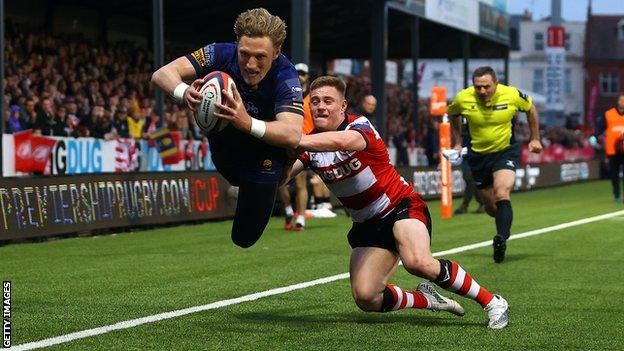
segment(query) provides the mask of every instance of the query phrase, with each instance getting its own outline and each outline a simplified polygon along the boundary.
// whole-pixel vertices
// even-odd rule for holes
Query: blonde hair
[[[237,42],[243,36],[254,38],[255,37],[269,37],[275,47],[281,47],[285,40],[286,36],[286,24],[279,16],[271,15],[265,8],[257,8],[255,9],[247,10],[239,15],[234,24],[234,31],[237,37]]]

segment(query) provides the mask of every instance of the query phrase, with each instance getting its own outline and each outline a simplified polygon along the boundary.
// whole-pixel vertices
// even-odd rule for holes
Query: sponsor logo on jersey
[[[203,68],[207,67],[207,62],[205,53],[203,48],[201,48],[191,53],[191,55],[196,61],[201,68]]]
[[[344,178],[348,176],[353,172],[358,170],[362,167],[362,163],[358,158],[353,158],[348,162],[344,164],[340,165],[333,165],[336,167],[321,171],[319,174],[323,180],[332,181]]]
[[[204,50],[205,55],[206,59],[206,66],[209,67],[213,65],[214,60],[215,56],[214,49],[214,45],[208,45]]]
[[[507,104],[503,104],[499,105],[495,105],[491,108],[494,110],[505,110],[509,107],[508,106]]]
[[[290,78],[292,79],[287,79],[285,82],[286,85],[291,91],[294,95],[293,97],[297,97],[300,102],[302,99],[302,91],[299,80],[298,78]]]

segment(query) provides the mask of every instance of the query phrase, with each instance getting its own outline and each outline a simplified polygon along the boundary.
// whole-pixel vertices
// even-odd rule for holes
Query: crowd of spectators
[[[32,128],[33,133],[51,136],[93,137],[111,139],[119,137],[139,139],[145,138],[156,129],[163,127],[181,131],[184,137],[200,139],[201,135],[188,109],[182,109],[169,98],[166,103],[164,125],[161,124],[154,108],[154,92],[150,84],[150,78],[153,71],[151,53],[128,42],[119,42],[112,45],[95,45],[78,35],[58,36],[22,31],[15,25],[7,22],[7,34],[5,40],[5,88],[4,103],[9,107],[4,114],[5,132],[12,133]]]

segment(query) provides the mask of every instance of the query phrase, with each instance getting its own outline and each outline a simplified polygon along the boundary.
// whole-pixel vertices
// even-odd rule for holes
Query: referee
[[[514,116],[518,110],[527,113],[530,130],[529,152],[539,153],[543,150],[540,140],[538,115],[530,97],[514,87],[498,83],[495,72],[490,66],[476,68],[472,76],[473,86],[459,92],[447,110],[452,117],[453,131],[456,150],[461,150],[462,141],[461,132],[462,125],[461,116],[465,118],[468,128],[470,143],[466,159],[471,170],[477,187],[485,204],[486,213],[495,218],[497,234],[493,239],[493,258],[496,263],[504,262],[506,242],[510,235],[513,216],[510,194],[515,182],[515,170],[519,163],[521,144],[516,141],[513,134]]]

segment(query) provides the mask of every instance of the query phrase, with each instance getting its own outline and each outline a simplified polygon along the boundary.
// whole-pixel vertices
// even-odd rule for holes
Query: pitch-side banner
[[[62,175],[68,175],[92,173],[119,173],[135,171],[154,172],[203,170],[216,170],[211,160],[210,150],[208,145],[199,141],[193,141],[181,140],[179,147],[180,156],[178,161],[172,164],[163,164],[159,151],[156,146],[147,141],[143,140],[136,142],[130,139],[108,140],[89,138],[45,137],[45,139],[52,141],[50,153],[45,155],[48,159],[48,163],[43,174]],[[12,134],[4,134],[2,146],[3,164],[3,173],[5,177],[30,174],[21,172],[16,167],[16,154],[35,153],[31,146],[25,147],[16,146],[16,137]]]
[[[68,176],[16,178],[0,178],[0,240],[48,236],[58,234],[84,232],[98,229],[224,218],[233,216],[236,201],[227,195],[229,184],[216,172],[192,172],[95,174]]]
[[[516,170],[515,190],[528,190],[536,188],[555,186],[573,182],[599,179],[600,175],[600,162],[597,160],[588,161],[544,164],[524,165]],[[413,167],[403,167],[398,170],[405,179],[411,179],[415,191],[419,193],[424,199],[440,199],[440,172],[437,168]],[[465,186],[460,167],[455,167],[451,173],[452,191],[454,196],[459,196],[463,194]]]

